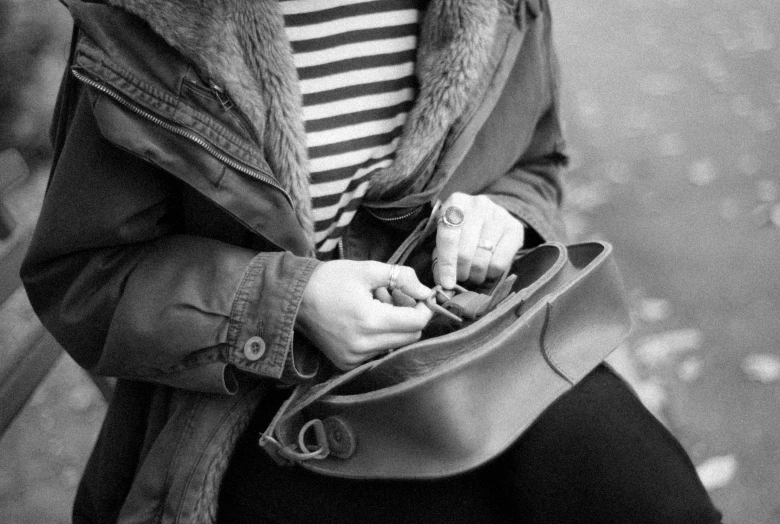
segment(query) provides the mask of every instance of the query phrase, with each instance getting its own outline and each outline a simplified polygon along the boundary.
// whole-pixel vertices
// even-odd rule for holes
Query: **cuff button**
[[[266,348],[264,340],[258,336],[253,336],[248,339],[244,345],[243,351],[246,358],[251,361],[257,361],[264,355]]]

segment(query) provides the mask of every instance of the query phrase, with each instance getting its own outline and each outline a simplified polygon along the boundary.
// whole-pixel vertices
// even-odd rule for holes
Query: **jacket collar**
[[[310,202],[308,160],[297,76],[277,0],[109,0],[110,4],[124,9],[142,18],[173,47],[194,63],[202,76],[222,86],[253,124],[269,165],[286,191],[291,195],[298,218],[310,238],[313,230]],[[417,99],[404,127],[393,165],[373,175],[368,198],[375,199],[397,192],[398,188],[413,186],[416,169],[443,141],[451,125],[464,113],[470,99],[485,85],[499,9],[497,0],[430,0],[421,22],[416,71],[420,87]]]

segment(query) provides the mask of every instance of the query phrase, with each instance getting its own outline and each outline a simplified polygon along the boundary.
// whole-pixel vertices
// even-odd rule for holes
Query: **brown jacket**
[[[55,160],[43,210],[22,274],[30,299],[45,325],[80,364],[95,372],[121,378],[78,494],[75,522],[214,522],[218,487],[235,441],[269,386],[309,379],[317,369],[318,355],[293,329],[303,290],[315,266],[305,144],[296,74],[276,1],[112,0],[109,4],[68,1],[76,26],[71,62],[62,85],[54,127]],[[559,172],[565,161],[557,107],[557,70],[550,42],[550,18],[546,2],[537,0],[430,0],[423,15],[416,71],[421,89],[402,135],[393,165],[372,176],[371,192],[344,238],[342,257],[384,259],[404,238],[403,222],[424,219],[430,203],[457,191],[486,194],[529,225],[531,242],[561,239]]]

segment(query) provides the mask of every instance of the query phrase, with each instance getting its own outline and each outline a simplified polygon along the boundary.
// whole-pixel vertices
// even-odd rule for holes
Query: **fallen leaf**
[[[752,176],[758,173],[761,168],[760,161],[754,154],[746,153],[741,155],[738,161],[738,167],[740,171],[744,174],[748,176]]]
[[[780,204],[775,204],[770,211],[770,220],[774,226],[780,228]]]
[[[696,380],[701,376],[703,365],[702,359],[694,358],[689,358],[681,363],[677,371],[678,378],[684,382],[691,382]]]
[[[671,314],[671,305],[669,301],[661,298],[644,298],[639,305],[639,315],[641,319],[647,322],[658,322],[667,319]]]
[[[701,159],[692,164],[689,169],[689,181],[693,184],[699,186],[704,186],[710,184],[716,177],[716,171],[713,162],[709,159]]]
[[[697,473],[705,488],[710,491],[724,487],[732,481],[736,474],[738,464],[735,455],[722,456],[712,457],[701,464],[696,468]]]
[[[699,329],[689,328],[660,333],[648,336],[641,340],[637,348],[636,353],[637,357],[645,364],[652,367],[656,367],[667,363],[679,355],[686,352],[697,349],[702,345],[703,335]]]
[[[768,203],[776,201],[780,193],[780,188],[777,181],[768,179],[758,180],[756,188],[758,200],[761,202]]]
[[[742,363],[741,368],[746,375],[752,380],[763,383],[771,383],[780,380],[780,358],[774,355],[768,354],[754,354],[745,358]]]

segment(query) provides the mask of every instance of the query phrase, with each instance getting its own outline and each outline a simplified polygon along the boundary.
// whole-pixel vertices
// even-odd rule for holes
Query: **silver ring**
[[[461,226],[465,217],[464,211],[460,208],[456,206],[449,206],[444,209],[442,214],[439,219],[439,222],[444,224],[446,226],[456,228]]]
[[[496,246],[494,244],[485,242],[481,242],[477,245],[477,249],[482,249],[492,253],[493,252],[494,252]]]
[[[391,291],[396,288],[399,275],[400,275],[400,266],[397,264],[393,264],[390,269],[387,288]]]

